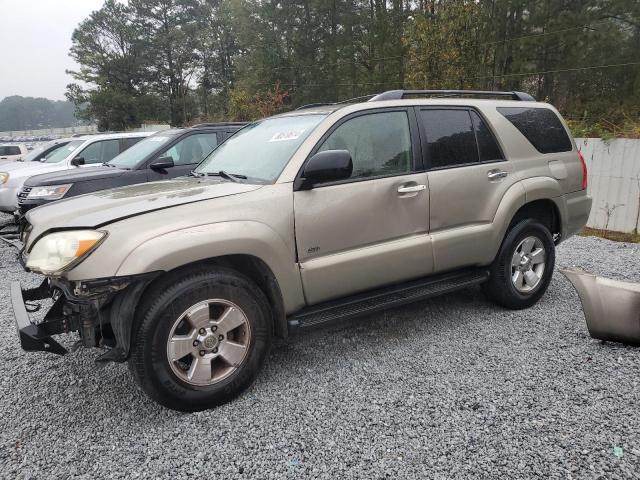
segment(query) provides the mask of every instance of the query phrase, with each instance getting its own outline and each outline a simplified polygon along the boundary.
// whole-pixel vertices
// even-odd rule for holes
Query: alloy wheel
[[[173,373],[181,380],[191,385],[206,386],[220,382],[233,373],[242,363],[248,354],[251,337],[251,328],[247,317],[241,308],[231,302],[221,299],[209,299],[193,305],[178,317],[172,326],[167,342],[167,357]]]

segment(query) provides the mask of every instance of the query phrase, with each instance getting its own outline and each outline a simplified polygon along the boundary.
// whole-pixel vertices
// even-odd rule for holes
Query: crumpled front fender
[[[608,279],[591,274],[575,268],[559,269],[570,281],[578,292],[583,308],[588,329],[591,336],[598,339],[622,342],[628,344],[640,345],[640,283],[625,282]]]

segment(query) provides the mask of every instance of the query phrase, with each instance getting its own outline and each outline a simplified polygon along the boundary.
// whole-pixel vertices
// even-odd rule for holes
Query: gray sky
[[[0,99],[12,95],[43,97],[57,100],[64,99],[65,86],[72,81],[71,77],[65,74],[65,69],[73,69],[77,67],[68,55],[72,34],[78,23],[103,4],[103,0],[0,0],[0,87]]]

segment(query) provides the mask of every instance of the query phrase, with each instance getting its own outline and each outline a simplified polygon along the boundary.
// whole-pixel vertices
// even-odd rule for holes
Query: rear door
[[[434,270],[438,272],[481,263],[485,252],[492,244],[492,223],[500,203],[506,191],[517,181],[512,164],[506,160],[502,150],[488,121],[476,109],[461,107],[416,107],[423,143],[424,158],[429,172],[430,200],[430,230],[433,240]]]
[[[428,229],[429,196],[426,172],[422,171],[420,156],[420,146],[414,114],[411,107],[359,112],[338,122],[318,144],[312,153],[328,150],[349,150],[353,161],[353,174],[348,180],[317,185],[312,190],[294,191],[296,246],[306,300],[310,304],[426,275],[432,272],[432,259]]]
[[[161,180],[186,175],[190,172],[207,156],[215,149],[218,144],[217,132],[205,132],[203,133],[196,133],[183,137],[149,162],[151,164],[155,160],[162,157],[172,157],[175,166],[165,170],[159,171],[148,168],[148,177],[150,181]]]

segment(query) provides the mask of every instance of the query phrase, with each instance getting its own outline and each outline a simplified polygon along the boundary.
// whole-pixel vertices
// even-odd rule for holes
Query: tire
[[[493,302],[509,309],[523,309],[534,305],[546,291],[551,280],[555,263],[555,246],[550,232],[547,227],[533,219],[526,219],[519,222],[509,230],[505,238],[496,258],[490,268],[490,278],[483,286],[484,294]],[[543,249],[544,259],[539,263],[534,263],[540,260],[538,249]],[[525,253],[531,243],[531,239],[535,239],[529,253]],[[537,283],[529,270],[539,278]]]
[[[133,334],[129,367],[142,390],[161,405],[176,410],[190,412],[203,410],[223,404],[236,397],[252,384],[264,362],[271,342],[271,311],[265,295],[250,279],[230,269],[212,267],[211,271],[199,269],[164,279],[144,294],[148,298],[154,299],[145,310]]]

